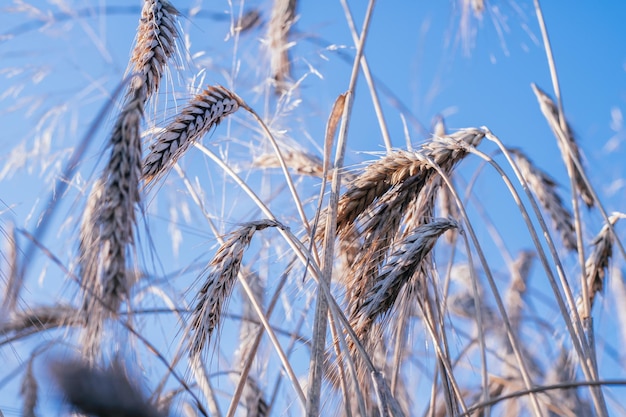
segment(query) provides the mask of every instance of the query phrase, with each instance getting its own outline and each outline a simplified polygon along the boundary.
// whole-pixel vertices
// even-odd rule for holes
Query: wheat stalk
[[[255,340],[259,331],[262,327],[255,319],[254,310],[250,302],[244,302],[239,335],[239,345],[235,355],[241,375],[245,369],[246,363],[250,356],[256,354]],[[255,377],[249,374],[245,380],[245,385],[242,394],[243,401],[245,405],[248,417],[263,417],[268,415],[269,406],[265,400],[264,394]],[[240,272],[246,280],[253,291],[258,304],[263,305],[264,293],[265,288],[262,279],[256,274],[244,270]],[[236,377],[232,378],[236,381]]]
[[[561,233],[561,238],[565,247],[569,250],[577,250],[577,245],[575,231],[572,214],[565,206],[562,200],[556,190],[556,183],[548,174],[537,168],[527,156],[520,149],[509,149],[509,151],[515,158],[516,163],[522,175],[546,212],[550,215],[556,230]]]
[[[197,298],[193,312],[190,327],[191,336],[190,349],[190,355],[194,357],[198,356],[206,343],[211,337],[213,330],[218,326],[240,269],[244,251],[248,246],[255,232],[270,227],[284,228],[281,224],[272,220],[262,220],[254,222],[247,223],[233,233],[230,237],[219,249],[209,265],[210,270],[206,279],[196,298]]]
[[[161,176],[177,161],[194,142],[199,140],[213,127],[218,125],[223,118],[237,111],[240,106],[240,99],[227,89],[219,86],[209,86],[202,92],[194,97],[165,129],[161,132],[150,146],[150,151],[143,162],[143,179],[148,183]]]

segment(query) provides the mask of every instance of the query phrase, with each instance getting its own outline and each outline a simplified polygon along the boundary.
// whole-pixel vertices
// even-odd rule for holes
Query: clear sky
[[[550,73],[532,1],[491,0],[480,17],[464,13],[461,1],[378,0],[364,51],[377,83],[394,147],[407,147],[401,114],[407,119],[409,135],[414,147],[423,142],[437,115],[443,115],[448,129],[487,126],[509,146],[521,148],[562,185],[562,195],[569,201],[568,181],[559,151],[530,86],[534,82],[553,97]],[[125,73],[141,2],[137,0],[0,0],[0,223],[34,231],[56,180],[76,145],[84,137]],[[626,129],[623,122],[626,106],[626,1],[568,2],[542,1],[542,5],[556,63],[566,116],[575,132],[590,179],[609,210],[626,211]],[[276,101],[261,84],[269,62],[262,47],[266,26],[256,27],[236,38],[229,36],[231,10],[261,8],[262,22],[267,23],[269,1],[170,0],[184,14],[180,24],[190,53],[178,56],[179,69],[169,72],[154,112],[158,127],[169,121],[170,110],[181,106],[191,94],[191,86],[222,83],[235,91],[264,116],[273,116]],[[354,47],[339,0],[300,1],[293,38],[294,78],[302,78],[301,89],[273,127],[286,130],[286,139],[320,155],[325,122],[334,99],[348,87]],[[194,206],[189,216],[179,198],[184,192],[180,183],[153,200],[148,223],[155,226],[153,242],[161,262],[150,261],[149,250],[139,255],[152,267],[151,273],[170,273],[199,260],[206,262],[216,242],[208,230],[197,230],[195,223],[202,217]],[[82,195],[99,173],[112,117],[109,110],[90,141],[86,156],[43,242],[68,265],[76,248],[69,237],[76,232],[84,201]],[[490,208],[491,222],[501,231],[512,253],[529,246],[518,211],[493,170],[484,169],[475,186],[482,206]],[[385,150],[366,84],[360,77],[349,131],[347,165],[355,167]],[[192,174],[209,173],[210,191],[225,194],[212,200],[211,214],[224,217],[220,232],[231,231],[241,208],[251,217],[255,209],[237,206],[247,199],[238,191],[220,183],[219,171],[196,152],[182,165]],[[77,288],[58,278],[63,275],[44,255],[32,260],[25,301],[48,304],[51,296],[69,300]],[[206,139],[246,175],[254,175],[243,159],[257,151],[258,137],[253,141],[241,128],[252,122],[241,115],[232,139],[226,140],[226,123]],[[7,361],[9,367],[0,366],[0,408],[6,416],[20,415],[13,399],[19,389],[19,378],[9,377],[25,357],[22,352],[0,347],[0,362]],[[585,238],[590,239],[602,225],[599,213],[586,213]],[[606,377],[624,376],[624,368],[602,357]],[[349,1],[359,29],[362,24],[366,1]],[[462,167],[460,181],[467,183],[480,162],[473,158]],[[598,329],[614,329],[615,320],[599,312]],[[548,290],[536,275],[532,287],[540,292]],[[177,251],[174,242],[181,232],[185,239]],[[566,268],[575,268],[576,258],[566,258]],[[482,149],[489,154],[496,149],[486,142]],[[608,340],[611,349],[619,346],[618,340]],[[36,342],[19,345],[32,350]],[[486,242],[487,249],[497,251],[494,245]],[[165,218],[181,226],[172,228]],[[478,233],[488,241],[486,229]]]

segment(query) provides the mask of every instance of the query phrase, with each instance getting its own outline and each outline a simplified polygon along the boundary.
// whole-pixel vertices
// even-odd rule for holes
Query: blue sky
[[[462,11],[461,1],[377,1],[365,51],[373,74],[428,130],[437,115],[442,114],[449,129],[487,126],[508,145],[521,148],[560,183],[567,201],[569,183],[555,140],[540,111],[530,85],[534,83],[553,96],[549,70],[532,1],[490,1],[480,20],[470,13],[465,31],[461,29]],[[100,0],[26,1],[0,0],[0,176],[1,226],[12,224],[33,231],[60,170],[123,76],[136,26],[136,13],[98,14],[105,7],[140,5],[139,1]],[[624,163],[626,132],[622,119],[626,109],[626,2],[559,2],[543,1],[542,5],[557,67],[565,112],[584,154],[589,176],[609,211],[625,209],[626,168]],[[191,52],[178,58],[180,68],[169,73],[155,115],[157,126],[166,123],[169,112],[190,96],[190,85],[222,83],[233,88],[261,114],[272,114],[275,100],[258,87],[268,61],[259,50],[265,31],[257,27],[236,40],[228,36],[230,5],[227,1],[171,0],[179,10],[201,10],[197,17],[191,12],[180,21]],[[289,140],[317,153],[321,145],[325,121],[334,99],[348,87],[351,64],[339,55],[353,56],[354,48],[339,1],[324,0],[317,2],[301,2],[292,51],[295,78],[304,77],[298,99],[288,117],[278,119],[276,128],[286,129]],[[149,224],[155,226],[154,239],[163,263],[153,266],[152,272],[171,272],[212,254],[216,240],[206,231],[193,229],[200,216],[193,206],[188,220],[179,197],[185,192],[179,184],[155,198]],[[87,184],[97,177],[113,116],[110,110],[93,138],[79,172],[44,241],[68,264],[75,248],[68,238],[76,231]],[[475,187],[495,226],[502,230],[512,253],[530,245],[516,209],[493,170],[485,169]],[[347,164],[357,167],[385,149],[363,77],[359,78],[349,134]],[[183,162],[190,174],[209,173],[211,190],[225,195],[210,201],[214,215],[227,214],[220,231],[229,231],[236,222],[240,202],[245,200],[240,191],[221,184],[219,171],[196,153]],[[77,289],[57,278],[63,275],[40,253],[33,262],[27,284],[29,302],[47,302],[51,295],[66,299]],[[226,123],[206,139],[225,156],[244,156],[260,142],[234,128],[233,138],[226,140]],[[405,137],[399,109],[386,94],[380,96],[394,147],[405,148]],[[0,408],[6,416],[15,415],[12,396],[19,387],[14,380],[0,388]],[[173,230],[165,219],[174,215],[186,239],[178,256],[171,256]],[[602,218],[595,212],[585,214],[587,240],[599,230]],[[93,9],[92,17],[67,17],[41,25],[51,15]],[[0,358],[17,368],[24,355],[2,350]],[[359,28],[364,16],[364,2],[351,1],[350,5]],[[464,164],[461,176],[468,181],[479,162],[475,158]],[[409,133],[414,145],[425,141],[424,133],[409,124]],[[599,312],[599,329],[614,328],[615,320]],[[606,376],[624,375],[624,368],[610,368],[610,360]],[[244,6],[268,8],[269,1],[250,1]],[[269,188],[278,181],[259,180],[259,187]],[[546,290],[539,277],[534,277],[533,288]],[[575,269],[575,258],[567,258],[565,266]],[[239,115],[238,123],[250,125],[250,119]],[[240,160],[242,172],[256,180]],[[493,145],[483,143],[484,152],[494,151]],[[239,61],[239,72],[233,71],[232,61]],[[7,375],[0,370],[0,381]],[[177,211],[170,208],[180,202]]]

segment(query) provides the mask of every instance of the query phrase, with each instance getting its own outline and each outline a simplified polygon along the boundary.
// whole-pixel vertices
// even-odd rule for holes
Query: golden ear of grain
[[[274,0],[271,17],[268,27],[268,33],[270,56],[270,61],[271,75],[275,83],[276,93],[281,94],[285,92],[288,88],[288,81],[290,80],[291,66],[288,49],[290,48],[289,37],[290,30],[295,20],[296,0]]]
[[[241,103],[239,98],[223,86],[208,86],[202,93],[195,96],[163,131],[159,134],[154,142],[150,147],[150,151],[143,162],[143,179],[148,183],[163,175],[186,151],[193,143],[201,138],[213,127],[219,124],[222,119],[238,110]]]
[[[179,13],[173,5],[166,0],[144,0],[141,17],[137,33],[137,41],[130,62],[131,72],[134,76],[131,86],[131,96],[138,90],[143,90],[142,95],[147,99],[158,90],[161,78],[168,61],[176,52],[176,40],[179,36],[176,24],[176,20]]]
[[[213,259],[209,264],[209,273],[196,298],[196,304],[192,316],[189,330],[191,334],[190,355],[196,357],[200,354],[207,341],[210,340],[213,330],[219,325],[223,311],[226,306],[241,267],[244,251],[248,247],[255,232],[270,227],[284,228],[281,224],[271,219],[247,223],[231,234],[229,238],[218,250]]]
[[[582,169],[582,163],[579,149],[569,124],[565,123],[565,130],[564,132],[559,121],[559,111],[553,100],[542,90],[538,86],[533,83],[531,85],[534,92],[540,105],[541,110],[549,125],[557,139],[557,143],[561,152],[564,161],[569,161],[570,157],[570,152],[568,148],[571,148],[573,157]],[[583,178],[583,176],[575,164],[573,164],[574,176],[574,180],[579,193],[585,204],[590,208],[594,206],[594,202],[593,195]]]
[[[351,314],[351,324],[359,337],[363,337],[376,319],[389,311],[393,305],[400,291],[432,249],[440,235],[451,228],[456,228],[460,227],[455,221],[448,219],[436,219],[429,223],[422,225],[406,236],[389,257],[372,287],[364,296],[364,300],[358,309]]]
[[[590,302],[590,306],[593,306],[596,294],[604,289],[604,281],[605,277],[613,251],[614,237],[608,224],[605,224],[592,242],[593,248],[591,253],[587,259],[585,264],[586,280]],[[612,226],[621,218],[626,217],[623,213],[614,213],[609,217],[609,221]],[[579,315],[582,313],[581,308],[579,308]]]
[[[522,175],[546,212],[550,215],[555,229],[560,233],[565,248],[573,251],[577,250],[577,244],[572,214],[565,206],[556,189],[556,183],[548,174],[537,168],[527,156],[520,149],[509,149],[509,152],[514,155],[515,161]]]
[[[141,201],[138,187],[141,169],[141,151],[140,124],[143,112],[143,106],[140,100],[135,100],[128,103],[120,115],[114,128],[110,143],[112,147],[110,160],[103,174],[104,184],[101,206],[98,211],[96,227],[99,227],[99,247],[102,264],[103,301],[112,311],[116,311],[120,301],[126,297],[130,289],[127,281],[128,275],[126,264],[126,247],[134,242],[133,233],[135,222],[135,205]]]
[[[8,319],[0,323],[0,334],[14,334],[27,333],[36,330],[43,330],[65,326],[82,325],[84,322],[83,318],[78,310],[68,305],[61,304],[57,304],[53,306],[40,306],[16,312]]]
[[[282,153],[282,156],[286,165],[296,173],[302,175],[312,176],[320,178],[324,175],[323,163],[321,159],[315,155],[306,152],[295,150],[290,150]],[[258,156],[253,162],[253,166],[259,168],[280,168],[281,166],[278,158],[275,153],[269,153]]]
[[[393,152],[374,162],[367,167],[364,173],[357,177],[340,199],[338,208],[337,227],[338,232],[353,223],[370,205],[393,187],[402,184],[405,188],[417,188],[416,194],[427,183],[428,179],[436,172],[424,162],[425,157],[431,159],[446,172],[450,172],[454,165],[468,154],[463,146],[478,146],[484,136],[484,132],[478,129],[464,129],[443,138],[436,138],[425,144],[417,152],[399,151]]]
[[[82,219],[79,249],[79,268],[82,275],[84,311],[89,319],[84,334],[83,346],[88,357],[94,359],[97,352],[104,320],[116,314],[121,302],[128,298],[133,274],[127,267],[127,248],[134,243],[135,207],[140,202],[139,181],[141,170],[141,148],[140,125],[143,114],[144,97],[139,94],[129,100],[116,120],[109,142],[111,149],[109,161],[88,200],[86,212]]]

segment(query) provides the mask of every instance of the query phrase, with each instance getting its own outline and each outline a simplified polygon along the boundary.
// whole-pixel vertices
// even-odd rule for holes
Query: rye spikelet
[[[267,417],[269,414],[269,405],[265,399],[263,392],[254,378],[249,377],[246,383],[243,394],[243,399],[246,409],[246,416],[251,417]]]
[[[237,111],[240,105],[240,99],[226,88],[219,86],[208,86],[202,93],[195,96],[189,103],[162,132],[157,137],[155,141],[150,147],[150,151],[143,162],[143,179],[148,183],[161,176],[176,162],[193,143],[197,141],[213,127],[219,124],[223,118]]]
[[[471,146],[477,146],[484,136],[483,132],[477,129],[465,129],[443,138],[435,138],[424,145],[417,152],[396,151],[389,154],[369,165],[363,174],[356,178],[339,201],[338,211],[337,230],[339,231],[348,226],[376,200],[396,185],[402,184],[404,188],[415,188],[419,191],[435,171],[424,162],[424,156],[430,158],[445,171],[449,172],[467,153],[462,147],[457,145],[456,142],[461,142]]]
[[[323,175],[323,161],[318,157],[312,154],[306,152],[295,150],[291,151],[282,152],[282,156],[287,166],[300,175],[307,175],[321,178]],[[280,163],[275,153],[267,153],[256,158],[253,162],[253,166],[259,168],[280,168]]]
[[[98,179],[94,183],[87,199],[87,203],[82,216],[80,229],[79,244],[78,275],[81,280],[81,286],[83,290],[83,308],[86,313],[88,306],[93,302],[93,295],[99,294],[98,269],[99,248],[98,246],[100,229],[97,226],[99,212],[98,211],[101,207],[102,198],[104,190],[104,185],[102,179]]]
[[[591,253],[585,262],[586,280],[590,302],[590,306],[592,307],[597,293],[602,291],[604,287],[604,281],[613,249],[614,237],[608,225],[606,223],[592,242],[593,248]],[[615,225],[617,220],[625,216],[620,213],[615,213],[609,217],[610,225]],[[579,307],[579,314],[583,312]]]
[[[365,294],[363,302],[359,309],[351,315],[351,324],[359,337],[365,336],[376,319],[389,311],[393,305],[401,289],[411,277],[427,254],[431,251],[439,236],[451,228],[459,228],[458,224],[454,221],[449,219],[436,219],[431,222],[417,228],[398,244],[397,249],[391,254],[372,288]]]
[[[311,153],[298,150],[290,150],[288,151],[283,151],[282,154],[285,164],[297,174],[320,178],[324,175],[323,162],[319,157]],[[269,153],[258,156],[251,165],[256,168],[281,168],[280,163],[275,153]],[[344,171],[342,174],[342,181],[347,183],[356,179],[352,173]],[[329,180],[332,173],[328,173]]]
[[[515,149],[510,149],[509,152],[514,155],[516,163],[522,175],[546,212],[550,215],[555,229],[560,233],[564,246],[569,250],[575,251],[577,248],[577,244],[572,214],[565,206],[561,198],[556,191],[557,184],[549,175],[538,168],[531,161],[521,150]]]
[[[70,326],[82,324],[85,321],[78,310],[68,305],[61,304],[57,304],[53,306],[40,306],[22,311],[15,312],[9,319],[0,323],[0,334],[2,335],[23,333],[49,329],[64,326]]]
[[[268,28],[268,38],[269,42],[271,75],[275,83],[276,93],[281,95],[288,87],[288,82],[290,79],[291,65],[289,57],[289,51],[290,45],[288,40],[290,31],[295,19],[296,0],[274,0],[271,18]]]
[[[523,299],[527,289],[526,284],[535,255],[535,253],[530,251],[522,251],[510,267],[511,275],[511,281],[506,293],[505,298],[507,307],[507,311],[511,325],[514,331],[518,331],[525,303]]]
[[[96,225],[99,229],[98,251],[102,261],[102,299],[111,311],[116,311],[120,302],[128,295],[129,289],[128,276],[126,266],[127,256],[126,252],[127,246],[133,243],[133,230],[135,223],[135,205],[141,201],[138,187],[141,170],[141,151],[140,124],[143,112],[143,102],[139,99],[135,99],[127,104],[120,115],[114,127],[110,142],[112,148],[109,162],[103,174],[104,188],[100,203]]]
[[[557,107],[551,98],[543,91],[539,87],[533,83],[532,86],[534,92],[540,105],[541,110],[549,125],[556,137],[558,145],[564,160],[568,161],[570,157],[570,153],[567,147],[571,147],[573,156],[582,168],[582,163],[580,155],[580,151],[577,145],[569,124],[566,123],[566,128],[563,132],[559,121],[559,112]],[[579,192],[585,204],[589,207],[593,207],[594,203],[593,195],[585,183],[581,174],[574,164],[574,179]],[[569,146],[562,142],[561,138],[566,140]]]
[[[191,336],[190,351],[190,356],[196,356],[200,354],[206,342],[211,336],[213,331],[219,324],[223,312],[231,293],[241,267],[244,251],[248,247],[255,232],[270,227],[284,228],[280,223],[270,220],[262,220],[248,223],[233,233],[229,238],[219,249],[209,265],[209,272],[205,282],[198,294],[196,304],[192,315],[190,329]]]
[[[168,61],[175,53],[178,34],[176,26],[176,20],[179,13],[167,0],[145,0],[142,10],[137,35],[137,39],[129,65],[130,72],[134,75],[131,85],[130,96],[135,95],[138,90],[143,90],[142,95],[147,99],[158,90],[161,78]]]

